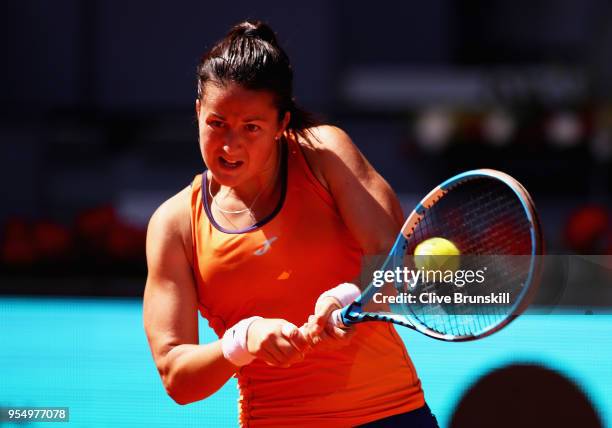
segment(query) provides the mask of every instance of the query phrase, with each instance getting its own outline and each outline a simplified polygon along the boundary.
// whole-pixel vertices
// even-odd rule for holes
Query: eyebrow
[[[215,112],[211,112],[210,114],[219,118],[225,120],[225,117],[220,114],[219,114]]]
[[[242,122],[264,121],[266,119],[260,116],[249,116],[242,120],[244,121]],[[226,120],[226,118],[222,115],[215,112],[211,112],[210,114],[219,118],[219,119]]]
[[[258,116],[250,116],[246,118],[242,121],[245,122],[260,121],[264,121],[266,120],[262,117]]]

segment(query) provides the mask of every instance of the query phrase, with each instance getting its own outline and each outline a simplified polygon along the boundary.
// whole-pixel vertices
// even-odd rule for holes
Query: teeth
[[[220,157],[221,162],[227,166],[230,167],[234,168],[239,166],[242,162],[240,161],[235,161],[233,162],[226,159],[222,157]]]

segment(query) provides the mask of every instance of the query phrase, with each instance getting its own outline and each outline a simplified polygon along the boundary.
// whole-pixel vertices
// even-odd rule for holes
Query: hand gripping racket
[[[479,169],[462,173],[447,180],[431,191],[414,209],[406,221],[380,271],[393,271],[410,269],[411,275],[384,281],[384,285],[372,280],[355,301],[332,315],[333,324],[341,327],[368,321],[384,321],[408,327],[434,338],[447,341],[462,341],[478,339],[494,333],[508,324],[527,307],[537,287],[543,250],[539,220],[531,197],[520,183],[505,173],[489,169]],[[421,243],[435,237],[453,243],[460,253],[450,264],[454,268],[444,271],[456,280],[459,271],[479,271],[481,276],[469,278],[484,279],[481,283],[464,284],[460,288],[438,275],[425,275],[424,268],[415,262],[415,248]],[[437,256],[433,256],[429,267],[436,266]],[[412,303],[405,302],[407,295],[414,295]],[[483,300],[485,295],[492,296],[489,303]],[[454,301],[455,295],[459,290],[458,302]]]

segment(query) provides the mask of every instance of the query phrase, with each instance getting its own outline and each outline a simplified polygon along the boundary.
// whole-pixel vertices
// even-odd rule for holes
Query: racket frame
[[[529,274],[524,286],[508,316],[498,323],[476,335],[459,335],[443,334],[429,328],[410,315],[379,314],[362,311],[363,302],[369,300],[377,289],[371,282],[358,298],[352,303],[335,313],[334,322],[338,325],[349,326],[356,323],[371,321],[384,321],[411,328],[430,337],[444,341],[467,341],[479,339],[490,335],[504,328],[527,308],[537,289],[541,272],[541,264],[540,257],[544,252],[540,222],[533,200],[527,191],[516,179],[505,173],[491,169],[477,169],[461,173],[448,179],[428,193],[416,206],[407,219],[390,252],[380,270],[387,270],[389,266],[401,266],[396,260],[404,258],[405,246],[416,226],[424,217],[428,209],[430,208],[456,185],[464,181],[484,177],[493,178],[501,181],[511,188],[521,202],[530,226],[531,242],[531,255]],[[411,231],[405,235],[404,231]]]

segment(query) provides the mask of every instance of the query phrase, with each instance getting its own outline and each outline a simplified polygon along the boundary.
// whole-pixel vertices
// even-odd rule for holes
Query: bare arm
[[[398,199],[389,185],[374,169],[360,152],[345,132],[338,128],[329,126],[322,126],[312,130],[317,139],[313,139],[314,148],[304,151],[313,171],[332,195],[344,222],[365,253],[369,255],[384,255],[390,250],[403,222],[403,214]],[[305,331],[312,341],[314,336],[320,335],[320,342],[330,342],[325,338],[347,339],[344,334],[328,322],[330,314],[340,307],[339,301],[327,297],[317,302],[314,315],[309,318]],[[367,271],[378,266],[364,266]]]
[[[222,387],[238,368],[224,358],[220,340],[204,345],[198,345],[197,294],[190,263],[191,251],[191,235],[189,219],[188,188],[162,205],[152,216],[147,233],[147,252],[148,276],[144,296],[144,324],[153,357],[167,392],[178,404],[186,404],[204,399]],[[286,367],[303,359],[308,347],[306,340],[291,323],[280,319],[261,319],[252,323],[248,330],[248,352],[273,366]]]
[[[343,220],[366,254],[381,254],[389,251],[403,222],[403,214],[398,199],[389,185],[373,168],[353,143],[348,135],[340,129],[332,126],[322,126],[314,130],[318,140],[316,154],[308,159],[319,172],[334,199]]]
[[[186,189],[163,204],[154,214],[148,227],[146,248],[147,252],[148,274],[144,297],[144,326],[154,360],[167,393],[179,404],[185,404],[203,399],[217,391],[233,374],[236,368],[223,357],[220,340],[204,345],[198,345],[198,330],[196,289],[189,261],[190,256],[184,240],[191,239],[189,228],[189,215]]]

